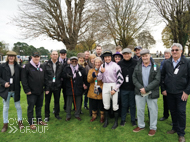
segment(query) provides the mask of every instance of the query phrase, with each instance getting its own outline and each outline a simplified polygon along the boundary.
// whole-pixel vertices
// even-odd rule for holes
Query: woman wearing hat
[[[123,82],[123,77],[121,73],[121,69],[119,65],[112,61],[112,52],[109,50],[105,50],[102,56],[103,56],[105,63],[100,67],[100,71],[97,76],[97,80],[102,80],[103,84],[103,90],[102,94],[103,98],[103,102],[105,111],[105,122],[103,126],[103,127],[107,127],[108,123],[108,111],[110,108],[110,99],[112,99],[113,103],[113,109],[115,117],[115,122],[112,128],[113,129],[117,128],[118,124],[118,108],[119,110],[118,101],[118,94],[119,88]]]
[[[7,51],[7,56],[6,63],[4,63],[1,65],[0,66],[0,95],[3,99],[3,119],[4,125],[1,132],[6,132],[8,128],[8,112],[9,108],[10,98],[13,97],[15,104],[16,110],[17,108],[18,123],[19,129],[23,129],[24,127],[22,123],[22,110],[20,104],[20,86],[21,72],[21,68],[18,64],[17,61],[16,53],[13,51],[9,51],[8,53]]]
[[[113,61],[117,63],[123,59],[123,55],[119,52],[116,52],[113,56]]]
[[[101,80],[97,80],[96,76],[99,72],[99,69],[102,63],[102,59],[100,57],[96,57],[94,60],[94,68],[90,69],[88,73],[87,80],[90,84],[89,90],[88,92],[88,96],[91,100],[92,112],[92,119],[89,121],[93,122],[97,117],[97,111],[100,110],[101,118],[100,122],[103,123],[104,121],[104,111],[102,99],[102,90],[103,84]]]

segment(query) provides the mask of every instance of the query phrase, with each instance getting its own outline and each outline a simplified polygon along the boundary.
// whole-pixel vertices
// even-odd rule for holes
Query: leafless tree
[[[188,35],[189,37],[188,33],[190,32],[190,0],[151,0],[149,1],[152,6],[166,23],[170,30],[172,34],[173,42],[181,43],[183,47],[184,46],[185,46],[189,38]]]
[[[80,36],[82,36],[88,29],[88,27],[86,26],[93,14],[93,8],[94,7],[90,6],[91,0],[37,0],[18,0],[21,4],[19,8],[19,12],[18,16],[14,17],[13,20],[17,26],[24,30],[23,34],[25,38],[34,38],[38,37],[42,35],[45,35],[55,40],[63,42],[67,48],[68,50],[74,49]]]

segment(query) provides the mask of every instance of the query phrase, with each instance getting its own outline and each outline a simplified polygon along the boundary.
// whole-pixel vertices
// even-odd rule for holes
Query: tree
[[[162,34],[162,40],[164,44],[164,45],[166,48],[170,48],[173,43],[174,40],[173,37],[171,30],[167,25],[163,30],[161,34]]]
[[[145,30],[142,31],[142,32],[138,34],[137,38],[138,44],[142,46],[144,48],[150,49],[151,48],[150,45],[154,45],[156,42],[154,38],[150,33],[149,31]]]
[[[3,53],[1,54],[6,55],[7,52],[9,51],[8,44],[3,41],[1,41],[0,44],[0,53]]]
[[[189,34],[190,30],[190,0],[151,0],[150,2],[154,8],[160,16],[166,23],[172,34],[173,38],[173,42],[179,43],[184,47],[186,44],[189,38],[188,32]]]
[[[90,2],[90,0],[64,0],[66,1],[58,0],[20,0],[21,4],[19,11],[20,11],[19,16],[15,17],[13,20],[17,26],[24,30],[24,35],[22,35],[26,38],[35,38],[40,36],[43,35],[47,36],[55,40],[63,42],[67,48],[69,50],[74,49],[77,43],[79,37],[85,33],[88,29],[85,25],[89,22],[89,18],[93,15],[93,7],[91,6],[87,6]]]
[[[95,41],[90,39],[89,39],[85,41],[82,41],[78,44],[77,45],[75,49],[81,52],[87,51],[91,51],[92,52],[94,48],[95,50],[96,45]]]
[[[104,22],[104,25],[107,29],[112,37],[114,41],[116,46],[121,44],[123,48],[125,48],[134,41],[134,39],[136,36],[142,29],[143,28],[150,17],[150,11],[146,9],[145,1],[143,0],[138,1],[134,0],[101,0],[102,6],[102,18]]]
[[[39,47],[41,48],[37,48],[37,50],[40,54],[41,55],[49,55],[50,53],[48,50],[43,47]]]

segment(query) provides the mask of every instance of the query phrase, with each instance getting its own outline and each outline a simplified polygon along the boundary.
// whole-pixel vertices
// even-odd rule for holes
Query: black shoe
[[[137,126],[136,122],[134,121],[130,122],[132,123],[132,126]]]
[[[87,110],[89,110],[89,108],[87,106],[83,107]]]
[[[161,120],[159,121],[163,121],[169,118],[163,117],[159,119]]]
[[[122,126],[124,126],[126,122],[122,120],[120,124]]]
[[[58,115],[54,117],[57,118],[59,120],[63,119]]]
[[[44,121],[47,122],[49,121],[49,117],[46,117]]]
[[[135,118],[135,121],[137,121],[137,118]]]
[[[118,126],[118,117],[119,115],[117,111],[114,112],[115,119],[114,126],[113,124],[112,129],[116,129]]]

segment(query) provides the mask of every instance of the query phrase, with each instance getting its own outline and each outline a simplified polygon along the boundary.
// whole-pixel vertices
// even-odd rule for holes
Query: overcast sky
[[[37,48],[42,47],[42,46],[49,50],[53,49],[55,50],[65,48],[65,47],[62,42],[59,42],[55,40],[51,40],[51,39],[47,37],[27,40],[26,39],[22,39],[19,29],[11,23],[11,17],[12,17],[17,14],[18,10],[18,4],[17,0],[0,0],[0,41],[4,41],[4,42],[9,44],[9,48],[11,49],[13,48],[13,44],[19,41],[27,43],[27,44],[35,46]],[[154,37],[156,41],[156,43],[155,48],[151,49],[151,52],[155,53],[156,51],[157,50],[162,51],[163,54],[164,49],[163,44],[161,38],[161,33],[165,25],[163,22],[162,24],[160,24],[154,28],[150,28],[153,30],[151,32]]]

